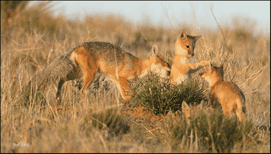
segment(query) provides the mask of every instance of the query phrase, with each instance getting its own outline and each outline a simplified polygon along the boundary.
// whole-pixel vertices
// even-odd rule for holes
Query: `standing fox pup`
[[[239,120],[239,121],[243,121],[245,117],[245,99],[244,95],[237,85],[232,82],[223,81],[223,73],[224,75],[223,69],[223,65],[222,63],[219,67],[213,66],[211,63],[208,69],[207,69],[202,73],[200,73],[200,77],[201,75],[209,84],[210,89],[209,90],[209,95],[212,102],[213,100],[213,108],[216,108],[220,103],[224,114],[229,116],[230,118],[233,111],[234,112],[235,112]]]
[[[172,65],[170,77],[171,77],[171,83],[175,84],[173,83],[179,84],[183,82],[184,80],[191,79],[191,74],[196,72],[197,71],[203,67],[197,65],[207,65],[210,63],[207,61],[203,61],[196,64],[195,63],[194,54],[194,50],[196,42],[201,36],[192,36],[188,35],[183,31],[179,36],[176,41],[175,48],[175,55],[173,61],[173,65]]]
[[[121,48],[112,44],[105,42],[86,42],[76,47],[67,53],[58,57],[48,66],[42,71],[33,78],[28,84],[29,87],[33,87],[37,90],[41,90],[49,84],[56,81],[57,87],[56,99],[59,104],[60,100],[61,94],[61,89],[63,85],[66,81],[83,78],[83,84],[82,89],[79,91],[85,100],[85,92],[92,82],[96,73],[101,72],[106,74],[113,79],[119,90],[124,101],[128,100],[132,97],[127,94],[128,91],[133,94],[129,87],[128,80],[137,77],[141,78],[147,74],[149,70],[155,73],[159,73],[161,77],[169,77],[170,68],[167,63],[157,56],[158,50],[156,45],[153,46],[151,53],[152,55],[147,59],[140,59],[125,51]]]

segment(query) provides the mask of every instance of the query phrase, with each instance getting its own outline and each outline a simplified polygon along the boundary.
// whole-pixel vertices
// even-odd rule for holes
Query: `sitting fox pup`
[[[171,77],[171,83],[181,84],[184,80],[191,79],[191,74],[194,73],[203,67],[204,66],[197,66],[200,65],[208,65],[210,61],[202,61],[196,64],[195,63],[194,54],[194,50],[196,42],[201,36],[192,36],[188,35],[183,31],[178,37],[176,41],[175,48],[175,55],[173,61],[173,65],[172,65],[170,77]]]
[[[200,77],[201,75],[209,84],[210,89],[209,90],[209,95],[212,102],[213,100],[213,108],[216,108],[220,103],[224,114],[229,116],[230,118],[233,111],[234,112],[235,112],[239,120],[239,121],[243,121],[245,118],[245,97],[244,95],[237,85],[232,82],[224,81],[223,80],[223,73],[224,75],[223,68],[223,64],[222,64],[218,67],[212,65],[214,64],[210,64],[209,68],[208,68],[202,73],[200,73]]]

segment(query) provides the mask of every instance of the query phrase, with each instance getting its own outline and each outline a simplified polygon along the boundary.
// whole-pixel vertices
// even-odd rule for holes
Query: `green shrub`
[[[202,148],[203,147],[207,149],[201,149],[201,151],[214,152],[231,152],[231,149],[237,144],[241,144],[241,148],[248,137],[249,138],[248,134],[251,132],[253,125],[251,121],[247,121],[244,123],[238,121],[237,117],[233,117],[230,119],[226,117],[223,113],[216,111],[212,112],[208,117],[202,110],[199,117],[190,119],[190,124],[187,123],[184,117],[178,116],[174,118],[167,118],[165,122],[165,128],[169,134],[170,142],[171,140],[173,150],[177,148],[180,143],[184,142],[187,144],[197,142],[198,146]],[[193,138],[190,137],[192,130]],[[195,136],[197,136],[198,140],[195,140]]]
[[[170,83],[169,79],[163,79],[161,78],[156,74],[151,73],[145,77],[141,79],[136,81],[132,87],[134,91],[134,97],[130,100],[133,102],[139,102],[139,104],[147,108],[155,114],[163,114],[163,115],[167,114],[170,110],[174,112],[179,110],[181,111],[182,102],[184,101],[188,104],[194,103],[199,104],[202,100],[206,100],[206,97],[204,95],[203,90],[199,88],[197,80],[192,80],[176,85]]]

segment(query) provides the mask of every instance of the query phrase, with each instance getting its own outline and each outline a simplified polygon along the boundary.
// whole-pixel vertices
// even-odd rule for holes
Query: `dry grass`
[[[135,55],[139,57],[145,57],[153,44],[157,44],[163,58],[171,64],[173,57],[175,41],[181,30],[186,30],[188,34],[196,35],[203,34],[202,38],[197,43],[195,57],[197,61],[210,60],[218,63],[224,63],[224,80],[233,81],[239,86],[244,93],[246,98],[247,117],[252,120],[254,127],[254,134],[259,135],[258,143],[253,138],[250,142],[255,143],[257,147],[249,147],[246,141],[246,146],[234,145],[232,152],[270,152],[270,35],[263,31],[254,35],[254,25],[248,20],[240,21],[233,19],[234,24],[223,29],[224,35],[218,30],[193,30],[182,24],[183,29],[178,29],[178,33],[174,30],[167,29],[158,26],[152,27],[141,25],[133,25],[122,18],[114,15],[106,16],[86,16],[82,21],[68,20],[61,15],[54,18],[49,10],[51,2],[25,9],[20,9],[26,5],[21,2],[13,14],[4,16],[5,10],[1,8],[1,152],[208,152],[202,147],[198,147],[197,139],[190,143],[181,142],[176,148],[172,148],[173,143],[165,129],[163,121],[151,121],[141,116],[135,117],[128,112],[134,108],[128,108],[124,106],[119,93],[114,85],[100,78],[90,86],[86,103],[80,100],[79,91],[75,81],[71,81],[64,84],[61,105],[70,107],[66,110],[54,110],[50,104],[54,101],[56,88],[53,84],[48,90],[43,93],[48,103],[44,106],[32,99],[29,107],[25,107],[18,99],[23,85],[28,82],[35,73],[41,70],[56,57],[66,52],[80,43],[90,41],[107,41],[118,45]],[[111,132],[111,127],[105,125],[101,129],[93,125],[93,115],[102,113],[109,109],[117,109],[116,115],[123,119],[124,123],[129,125],[129,131],[116,134]],[[30,146],[15,146],[21,141]],[[204,83],[197,75],[193,75],[200,83]],[[266,126],[268,130],[263,130],[258,126]],[[227,52],[225,43],[232,52]],[[106,123],[99,120],[95,122]],[[37,10],[40,14],[36,17]],[[2,6],[6,2],[0,2]],[[205,88],[207,93],[206,83]]]

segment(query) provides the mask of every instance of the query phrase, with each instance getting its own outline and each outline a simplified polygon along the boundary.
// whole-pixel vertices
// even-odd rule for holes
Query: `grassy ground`
[[[53,17],[50,7],[52,2],[42,3],[27,9],[23,9],[27,2],[23,2],[16,5],[9,2],[1,2],[1,7],[8,6],[1,9],[1,152],[266,152],[270,152],[270,33],[264,31],[257,33],[253,32],[255,25],[248,20],[240,21],[232,19],[232,26],[222,28],[223,35],[219,29],[209,29],[195,30],[186,25],[179,25],[180,29],[167,29],[158,25],[154,26],[149,26],[143,23],[139,25],[134,25],[120,17],[112,15],[108,16],[87,16],[81,21],[65,19],[63,15]],[[63,54],[82,42],[95,41],[104,41],[116,44],[138,57],[145,58],[154,43],[158,45],[161,57],[171,64],[174,56],[174,47],[176,38],[183,29],[190,35],[203,35],[197,43],[195,57],[196,61],[211,60],[218,64],[224,63],[224,80],[235,82],[245,94],[246,100],[246,114],[248,122],[243,126],[234,119],[228,122],[223,116],[216,112],[202,112],[198,118],[192,118],[189,125],[181,115],[172,111],[156,115],[152,111],[139,106],[148,102],[141,102],[139,97],[128,102],[124,103],[119,93],[111,82],[97,76],[93,84],[89,88],[87,103],[80,99],[78,81],[70,81],[63,85],[62,105],[68,109],[56,110],[50,104],[54,101],[56,89],[55,85],[48,85],[48,90],[41,93],[46,99],[46,104],[42,105],[41,100],[32,98],[28,107],[17,98],[21,95],[22,86],[30,80],[36,72],[40,71],[45,67],[56,57]],[[208,85],[196,74],[192,77],[202,88],[206,97]],[[135,91],[145,87],[142,83],[136,81],[132,84]],[[221,126],[216,122],[220,118]],[[141,83],[142,87],[136,87]],[[155,84],[162,84],[160,81]],[[158,101],[154,103],[164,103]]]

